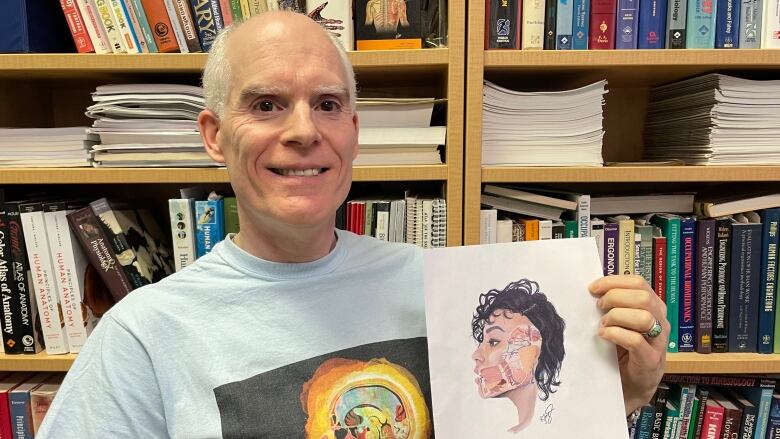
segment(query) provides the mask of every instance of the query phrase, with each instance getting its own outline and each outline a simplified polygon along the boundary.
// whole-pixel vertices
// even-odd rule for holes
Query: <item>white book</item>
[[[406,243],[415,244],[415,241],[417,233],[417,228],[419,227],[418,218],[418,212],[417,196],[406,195],[405,200],[405,229],[404,238]]]
[[[433,199],[422,199],[422,248],[432,248],[433,228]]]
[[[431,126],[429,127],[397,128],[361,128],[359,134],[359,143],[361,146],[366,145],[444,145],[446,142],[446,127],[442,126]]]
[[[497,242],[497,209],[482,209],[480,212],[480,244],[492,244]]]
[[[106,33],[99,21],[99,18],[93,3],[87,0],[74,0],[82,16],[85,27],[95,50],[95,53],[100,54],[112,53],[110,42]]]
[[[196,260],[196,245],[193,208],[194,210],[194,200],[190,198],[182,199],[169,199],[169,209],[171,226],[173,253],[175,264],[175,269],[177,272],[190,265]]]
[[[512,242],[512,220],[506,219],[501,220],[497,220],[496,225],[496,243],[508,243]]]
[[[55,276],[55,283],[62,311],[64,325],[70,353],[75,353],[79,352],[98,321],[91,309],[83,304],[86,271],[89,261],[77,239],[68,225],[67,215],[75,210],[66,210],[66,203],[58,203],[58,208],[53,204],[48,206],[44,205],[44,216]]]
[[[354,30],[352,14],[352,3],[343,1],[315,0],[306,0],[306,11],[309,16],[336,37],[346,51],[353,50],[354,46]]]
[[[392,201],[391,206],[395,205],[395,209],[391,216],[391,221],[393,222],[394,236],[391,242],[405,242],[406,210],[406,200],[402,199]]]
[[[40,203],[20,204],[20,218],[22,225],[31,274],[31,287],[34,291],[47,354],[61,354],[68,353],[69,349],[64,326],[60,317],[61,310],[55,285],[55,275],[53,270],[44,217]]]
[[[135,41],[137,42],[139,51],[143,53],[150,53],[150,51],[142,28],[137,15],[136,7],[131,0],[119,0],[122,1],[125,7],[124,11],[131,27],[131,29],[135,37]],[[142,15],[145,12],[141,11]]]
[[[172,29],[181,53],[189,53],[189,50],[184,32],[180,23],[177,10],[173,0],[164,0],[165,7],[169,18],[171,22]]]
[[[539,220],[539,240],[549,239],[553,239],[552,232],[553,220]]]
[[[525,0],[522,4],[523,11],[522,13],[523,19],[521,48],[524,50],[539,50],[543,49],[544,37],[545,5],[545,0]]]
[[[592,218],[590,222],[591,222],[591,236],[595,238],[599,256],[603,266],[604,260],[604,220],[597,218]]]
[[[101,25],[105,31],[113,53],[127,53],[127,49],[117,23],[109,0],[87,0],[93,4]]]
[[[761,49],[780,48],[780,0],[764,0],[763,20],[762,31],[762,38]]]
[[[122,6],[122,0],[110,0],[110,9],[118,29],[120,33],[127,52],[131,54],[141,53],[131,26],[130,20],[123,7]]]
[[[447,211],[446,200],[442,198],[437,198],[433,200],[433,207],[434,211],[433,218],[433,230],[434,234],[433,239],[433,247],[436,248],[446,247],[447,243]]]

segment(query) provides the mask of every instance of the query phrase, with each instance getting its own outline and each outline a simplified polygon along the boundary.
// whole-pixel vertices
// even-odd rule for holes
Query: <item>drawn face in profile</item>
[[[498,309],[493,314],[493,318],[486,323],[483,330],[483,340],[477,347],[472,356],[476,364],[474,370],[479,393],[482,398],[491,398],[500,396],[512,390],[524,387],[535,383],[535,370],[541,351],[542,340],[540,332],[534,324],[524,315],[503,309]]]

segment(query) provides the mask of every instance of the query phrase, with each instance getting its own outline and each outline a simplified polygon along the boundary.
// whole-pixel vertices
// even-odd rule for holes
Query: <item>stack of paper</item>
[[[522,92],[510,90],[486,81],[484,86],[482,164],[498,166],[601,166],[603,162],[601,152],[604,133],[602,109],[607,82],[603,80],[574,90],[547,92]]]
[[[434,105],[441,100],[430,98],[357,98],[357,111],[360,125],[359,136],[360,152],[352,164],[357,165],[425,165],[442,163],[439,147],[446,143],[446,126],[430,126]]]
[[[690,164],[727,165],[745,165],[780,164],[780,144],[777,140],[780,135],[780,80],[765,81],[742,79],[719,74],[709,74],[652,89],[648,107],[645,137],[645,157],[649,159],[680,159]]]
[[[67,127],[65,128],[32,128],[26,129],[16,128],[0,129],[0,166],[7,167],[73,167],[90,166],[89,146],[97,139],[87,134],[87,127]]]
[[[202,89],[198,87],[178,84],[128,84],[99,86],[93,94],[94,104],[87,109],[87,115],[96,119],[89,132],[100,136],[100,143],[92,147],[94,165],[98,167],[217,166],[205,152],[196,121],[199,113],[205,106]]]

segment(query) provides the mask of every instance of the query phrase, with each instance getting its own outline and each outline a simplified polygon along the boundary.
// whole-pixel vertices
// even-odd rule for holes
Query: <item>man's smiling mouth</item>
[[[290,169],[274,168],[270,168],[273,172],[279,175],[286,176],[296,176],[303,177],[316,176],[325,172],[329,169],[327,168],[321,168],[299,169]]]

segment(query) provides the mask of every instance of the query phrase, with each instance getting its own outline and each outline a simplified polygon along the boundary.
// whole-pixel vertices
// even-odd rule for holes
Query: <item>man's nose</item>
[[[297,147],[309,147],[320,141],[320,134],[314,119],[315,115],[314,111],[309,105],[297,105],[292,108],[286,122],[286,127],[281,141],[286,145]]]

